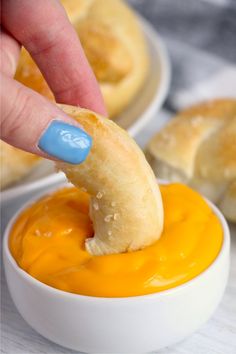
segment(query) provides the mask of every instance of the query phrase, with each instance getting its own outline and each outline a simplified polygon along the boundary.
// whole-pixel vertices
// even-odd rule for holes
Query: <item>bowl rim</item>
[[[203,197],[219,220],[223,231],[223,238],[221,247],[216,257],[209,266],[196,276],[184,283],[172,288],[153,293],[142,295],[119,297],[102,297],[72,293],[52,287],[38,280],[21,268],[20,268],[10,251],[9,242],[10,233],[15,222],[23,210],[45,195],[52,193],[60,188],[67,187],[71,187],[70,183],[66,183],[56,186],[45,193],[42,191],[26,202],[15,212],[8,222],[3,234],[3,254],[10,263],[16,273],[25,281],[31,285],[41,289],[42,291],[47,292],[53,295],[70,299],[87,301],[112,302],[117,303],[131,301],[142,301],[160,298],[178,293],[184,290],[195,283],[201,278],[209,273],[229,251],[230,247],[230,233],[228,225],[225,218],[219,209],[210,201],[207,198]],[[162,180],[158,180],[158,184],[169,184],[171,183]],[[5,265],[6,260],[4,260],[4,269]]]

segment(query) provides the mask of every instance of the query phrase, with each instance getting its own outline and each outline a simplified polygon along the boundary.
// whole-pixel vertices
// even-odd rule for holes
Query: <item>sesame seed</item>
[[[114,215],[114,220],[117,220],[119,216],[118,212],[117,214],[116,212]]]
[[[96,199],[101,199],[103,195],[101,192],[98,192],[96,196],[98,198]]]
[[[112,217],[111,213],[110,215],[107,215],[104,219],[105,222],[110,222],[112,218]]]
[[[93,205],[94,210],[99,210],[99,206],[96,200],[95,202],[94,200]]]

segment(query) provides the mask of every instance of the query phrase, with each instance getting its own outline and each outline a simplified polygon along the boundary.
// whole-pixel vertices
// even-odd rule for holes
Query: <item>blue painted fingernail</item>
[[[85,132],[81,129],[77,127],[63,122],[58,120],[53,120],[41,137],[39,141],[38,146],[41,150],[54,157],[66,162],[73,164],[79,164],[85,160],[91,148],[92,142],[92,138]]]

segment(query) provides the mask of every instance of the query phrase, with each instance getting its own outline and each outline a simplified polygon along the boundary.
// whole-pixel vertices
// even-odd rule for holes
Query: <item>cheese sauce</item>
[[[21,213],[12,229],[9,244],[11,252],[19,266],[36,279],[52,287],[73,293],[101,297],[124,297],[148,294],[175,287],[195,277],[208,267],[214,260],[219,252],[222,244],[223,232],[220,223],[215,215],[201,196],[186,186],[179,184],[171,184],[160,187],[164,206],[164,228],[161,238],[153,245],[137,252],[100,256],[92,256],[84,248],[85,238],[93,236],[93,227],[89,217],[89,195],[82,191],[74,188],[65,188],[43,198]]]

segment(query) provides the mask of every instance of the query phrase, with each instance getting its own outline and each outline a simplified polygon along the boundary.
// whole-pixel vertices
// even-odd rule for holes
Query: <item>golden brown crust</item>
[[[90,215],[94,225],[95,235],[92,239],[88,239],[86,243],[87,250],[93,254],[103,254],[116,253],[137,250],[149,245],[159,238],[163,227],[163,211],[161,198],[155,177],[142,152],[128,134],[111,121],[100,116],[90,111],[70,106],[61,105],[60,107],[69,115],[76,119],[84,129],[93,139],[92,148],[86,160],[81,165],[71,165],[64,163],[56,163],[74,185],[85,188],[91,196]]]
[[[236,100],[232,99],[220,99],[197,105],[181,112],[174,118],[158,133],[152,138],[147,147],[149,160],[155,171],[158,171],[160,178],[166,178],[186,182],[204,194],[215,202],[219,202],[227,189],[229,184],[236,179]]]
[[[20,59],[18,65],[15,76],[15,79],[19,81],[26,86],[32,88],[36,91],[40,93],[44,96],[51,100],[54,100],[54,97],[49,87],[43,77],[40,71],[31,57],[27,51],[23,48],[22,47]]]
[[[0,148],[1,168],[1,172],[0,189],[3,189],[25,176],[36,164],[40,159],[36,156],[32,154],[25,152],[11,146],[4,142],[0,140]]]
[[[148,69],[148,57],[147,50],[144,39],[134,14],[122,0],[62,0],[62,3],[66,10],[70,20],[75,28],[80,38],[86,54],[90,63],[99,82],[110,117],[115,115],[122,111],[135,95],[144,82]],[[47,97],[53,100],[53,95],[38,69],[26,50],[23,50],[21,55],[18,69],[16,75],[17,80],[41,93]]]
[[[132,59],[128,50],[114,34],[110,32],[110,27],[104,24],[97,23],[93,20],[81,20],[77,27],[81,43],[89,62],[92,67],[97,79],[101,83],[115,84],[126,77],[132,69]]]
[[[224,120],[224,124],[205,141],[202,144],[197,152],[195,174],[203,178],[214,181],[232,181],[232,179],[236,178],[236,100],[235,103],[235,111],[234,116],[228,119],[225,116]]]

